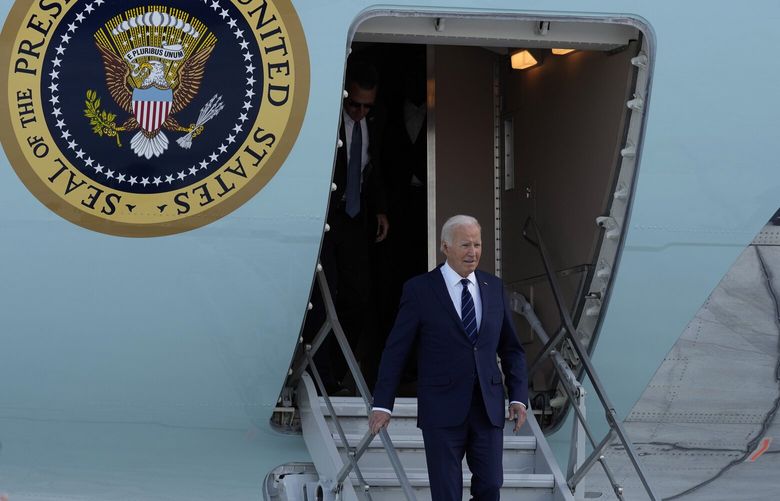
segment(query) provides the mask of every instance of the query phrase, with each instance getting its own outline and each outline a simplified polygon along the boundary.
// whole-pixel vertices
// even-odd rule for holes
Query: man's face
[[[455,227],[452,236],[452,243],[450,244],[443,242],[443,251],[451,268],[464,278],[477,269],[481,255],[481,233],[479,227],[472,225],[463,225]]]
[[[344,101],[344,108],[351,119],[357,122],[363,119],[369,113],[375,102],[377,89],[364,89],[355,83],[349,83],[347,90],[349,95]]]

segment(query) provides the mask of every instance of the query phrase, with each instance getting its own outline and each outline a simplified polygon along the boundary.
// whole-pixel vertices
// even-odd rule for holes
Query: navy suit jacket
[[[384,349],[374,396],[374,405],[392,410],[396,391],[407,355],[414,344],[418,344],[418,428],[457,426],[466,421],[476,378],[480,386],[486,410],[492,424],[497,427],[503,427],[505,416],[505,395],[496,355],[500,357],[510,401],[527,403],[528,395],[524,351],[517,338],[503,284],[499,278],[478,270],[476,274],[482,302],[482,316],[476,347],[471,344],[446,287],[441,271],[437,269],[409,280],[404,287],[399,312]]]
[[[387,214],[388,205],[381,165],[382,137],[384,133],[384,127],[382,119],[371,114],[365,118],[369,136],[368,151],[371,159],[363,171],[361,189],[361,212],[367,223],[371,225],[375,224],[375,214]],[[342,117],[339,133],[339,138],[344,145],[337,150],[334,168],[333,181],[336,185],[336,190],[331,192],[328,217],[330,219],[335,211],[342,206],[341,202],[344,197],[347,183],[347,169],[348,165],[345,128]],[[374,234],[373,229],[370,234]]]

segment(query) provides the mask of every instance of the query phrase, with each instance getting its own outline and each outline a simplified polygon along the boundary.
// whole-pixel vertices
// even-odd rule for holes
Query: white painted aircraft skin
[[[340,107],[345,53],[354,20],[380,5],[364,0],[337,1],[305,0],[294,2],[309,44],[312,83],[309,104],[301,133],[284,166],[262,191],[233,213],[208,226],[179,235],[145,239],[127,239],[90,232],[56,216],[30,194],[3,157],[0,163],[0,491],[13,500],[153,500],[258,499],[263,476],[277,465],[309,458],[300,437],[279,435],[267,424],[290,362],[306,306],[325,215],[334,151]],[[779,68],[771,54],[780,5],[769,0],[736,5],[732,2],[484,0],[477,9],[471,0],[447,0],[443,2],[396,1],[389,7],[404,11],[439,11],[634,17],[650,27],[654,50],[652,86],[635,200],[607,317],[602,327],[594,360],[620,416],[626,415],[677,338],[707,296],[777,206],[778,181],[776,152]],[[13,2],[1,0],[0,19],[4,19]]]

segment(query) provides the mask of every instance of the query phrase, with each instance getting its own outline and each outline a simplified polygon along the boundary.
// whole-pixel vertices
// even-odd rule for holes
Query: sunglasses
[[[357,102],[350,98],[346,98],[346,105],[351,108],[363,108],[369,111],[374,107],[374,103],[363,103]]]

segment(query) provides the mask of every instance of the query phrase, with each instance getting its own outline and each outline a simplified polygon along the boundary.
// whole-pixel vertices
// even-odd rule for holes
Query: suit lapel
[[[466,332],[462,322],[456,311],[449,293],[439,266],[430,273],[432,286],[437,297],[444,307],[445,309],[465,336]]]
[[[481,333],[485,324],[486,312],[488,311],[489,299],[490,295],[488,289],[488,283],[483,277],[481,271],[478,270],[474,273],[477,281],[480,294],[481,302],[481,317],[479,327],[479,333]]]

